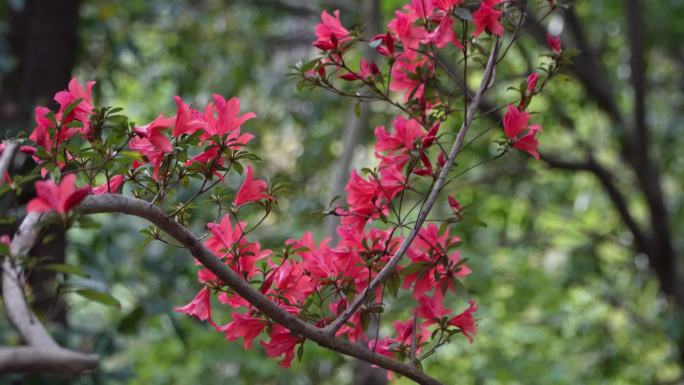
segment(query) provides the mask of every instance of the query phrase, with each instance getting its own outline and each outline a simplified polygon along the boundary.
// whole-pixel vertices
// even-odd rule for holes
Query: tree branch
[[[398,249],[381,271],[373,278],[366,289],[360,294],[355,299],[334,321],[324,328],[326,333],[333,335],[344,325],[359,308],[371,293],[393,272],[407,250],[416,237],[433,206],[446,181],[449,172],[462,146],[466,135],[471,125],[480,102],[492,79],[499,46],[499,39],[497,38],[494,43],[478,90],[473,99],[445,164],[442,168],[435,183],[430,191],[426,200],[419,213],[415,223],[409,234],[402,242]]]
[[[59,347],[53,347],[49,348],[29,346],[22,346],[9,348],[5,347],[0,348],[0,373],[14,373],[19,372],[38,373],[51,373],[63,375],[77,375],[96,367],[99,360],[98,355],[90,355],[77,352]]]
[[[634,91],[634,133],[630,140],[625,143],[630,154],[630,161],[645,197],[650,211],[650,221],[652,232],[649,256],[650,264],[658,274],[663,292],[672,295],[682,308],[684,305],[684,290],[679,283],[680,279],[673,243],[669,214],[666,206],[657,165],[651,158],[649,151],[649,133],[646,115],[647,79],[646,68],[646,51],[642,30],[643,22],[641,2],[637,0],[627,0],[624,5],[626,16],[627,32],[630,50],[631,84]]]
[[[18,147],[17,143],[9,141],[2,143],[6,146],[0,155],[0,186],[2,186],[4,182],[4,175],[9,169],[13,160],[14,160],[14,156]]]
[[[8,318],[23,340],[29,346],[0,348],[0,372],[28,371],[46,373],[77,374],[96,367],[100,359],[97,355],[85,354],[60,347],[49,334],[41,322],[29,308],[26,302],[23,289],[23,274],[21,266],[15,258],[26,255],[36,242],[40,231],[40,223],[42,216],[36,213],[30,213],[25,217],[10,246],[10,256],[5,257],[2,266],[2,294],[5,308]],[[2,162],[0,158],[0,167]]]
[[[629,210],[626,199],[614,183],[614,176],[590,155],[586,161],[572,161],[560,160],[542,152],[540,159],[550,167],[562,170],[573,171],[584,171],[591,172],[598,180],[613,204],[620,217],[632,234],[634,239],[637,250],[644,253],[648,253],[649,247],[648,238],[636,221]]]
[[[78,211],[84,214],[107,213],[121,213],[135,216],[145,219],[154,224],[189,250],[198,261],[252,305],[276,322],[287,328],[293,333],[315,342],[322,346],[346,355],[363,360],[405,376],[423,385],[441,385],[438,381],[412,366],[375,353],[366,348],[344,340],[332,337],[319,328],[307,323],[286,311],[258,291],[253,288],[236,273],[215,256],[212,252],[205,248],[189,230],[170,218],[161,210],[145,201],[135,198],[114,194],[88,196],[78,207]]]

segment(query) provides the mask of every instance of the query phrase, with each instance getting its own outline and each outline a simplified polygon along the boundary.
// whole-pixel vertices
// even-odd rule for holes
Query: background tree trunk
[[[33,107],[38,104],[54,107],[53,95],[66,87],[76,60],[78,40],[79,0],[50,1],[46,0],[27,0],[23,2],[7,2],[8,28],[6,37],[11,55],[15,62],[15,67],[0,80],[0,125],[3,137],[14,136],[18,131],[30,132],[33,126]],[[29,282],[33,289],[34,299],[34,310],[48,319],[66,325],[66,314],[63,301],[54,294],[54,272],[32,272]],[[44,238],[49,241],[35,245],[31,255],[52,263],[63,263],[65,259],[65,248],[64,231],[58,227],[46,228]],[[34,192],[27,191],[19,199],[19,203],[24,203]],[[14,226],[3,225],[0,229],[1,233],[11,233]],[[0,205],[4,211],[8,202],[2,201]],[[24,167],[33,167],[27,161]]]

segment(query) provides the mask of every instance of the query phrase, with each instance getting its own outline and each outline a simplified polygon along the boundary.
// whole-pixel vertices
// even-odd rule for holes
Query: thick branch
[[[0,372],[7,372],[28,371],[44,373],[76,374],[96,367],[100,358],[95,355],[85,354],[60,347],[51,337],[41,322],[29,308],[26,302],[23,289],[23,271],[17,260],[7,256],[4,260],[2,266],[2,294],[8,318],[28,346],[7,348],[0,348]],[[14,257],[25,256],[35,243],[39,235],[41,214],[31,213],[26,216],[14,237],[10,249],[10,254]]]
[[[650,220],[652,232],[650,256],[650,263],[660,278],[662,290],[666,293],[674,296],[680,306],[684,307],[684,290],[681,286],[673,243],[669,215],[665,202],[665,198],[662,188],[657,163],[653,161],[649,152],[649,132],[646,116],[647,81],[646,66],[646,51],[643,35],[643,11],[641,1],[637,0],[627,0],[625,6],[627,28],[630,51],[631,83],[634,93],[634,133],[632,138],[627,142],[631,163],[650,210]]]
[[[466,135],[471,125],[483,95],[491,82],[499,46],[499,41],[497,37],[490,54],[479,89],[473,98],[461,127],[445,164],[442,168],[419,213],[414,226],[408,235],[402,242],[398,249],[381,271],[373,278],[366,289],[339,315],[337,319],[325,328],[326,333],[333,335],[344,325],[366,300],[369,294],[374,292],[377,287],[392,273],[414,240],[435,203],[439,194],[443,188],[451,168],[462,147]]]
[[[214,273],[218,278],[260,311],[295,334],[311,340],[322,346],[346,355],[360,359],[408,377],[420,384],[431,385],[440,385],[438,381],[414,367],[372,352],[366,348],[341,339],[331,337],[321,329],[305,322],[281,308],[275,303],[253,288],[236,273],[215,256],[212,252],[205,248],[189,230],[166,216],[164,212],[145,201],[138,199],[115,194],[89,196],[79,205],[78,210],[84,214],[107,213],[121,213],[141,217],[151,222],[188,249],[196,259],[205,267]]]
[[[6,257],[2,266],[2,292],[8,318],[19,333],[26,344],[48,348],[57,348],[56,344],[37,317],[30,311],[24,296],[23,285],[23,273],[21,267],[11,257]],[[11,256],[25,256],[27,252],[35,243],[38,236],[40,215],[32,212],[23,221],[12,242],[10,252]]]
[[[38,373],[51,373],[63,375],[76,375],[86,371],[91,370],[97,366],[99,359],[98,355],[92,355],[84,354],[65,349],[59,347],[49,348],[29,346],[20,346],[22,347],[0,348],[0,373],[14,373],[19,372]]]

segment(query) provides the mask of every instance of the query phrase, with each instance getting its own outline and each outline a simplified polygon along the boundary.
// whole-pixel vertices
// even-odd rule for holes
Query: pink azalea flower
[[[515,106],[509,104],[508,110],[504,117],[504,132],[507,138],[513,142],[513,147],[528,153],[538,160],[539,156],[537,150],[539,143],[536,137],[542,129],[540,125],[535,125],[528,128],[529,118],[529,114],[516,108]],[[528,129],[527,133],[526,133],[521,137],[518,136],[526,129]]]
[[[454,20],[448,15],[444,15],[438,26],[428,37],[429,41],[434,44],[438,48],[443,48],[451,43],[458,48],[463,48],[463,47],[456,34],[453,28]]]
[[[233,227],[230,215],[225,215],[219,224],[215,223],[211,223],[206,226],[210,229],[211,236],[203,243],[207,248],[213,251],[215,255],[221,259],[225,260],[226,264],[243,277],[250,278],[257,274],[258,270],[255,265],[257,261],[267,257],[272,251],[267,249],[262,250],[260,244],[256,242],[249,242],[244,235],[244,231],[247,225],[246,222],[240,222]]]
[[[285,368],[290,367],[295,352],[294,350],[296,345],[302,341],[301,337],[293,336],[289,330],[279,324],[273,326],[270,336],[270,340],[267,342],[260,342],[265,349],[267,357],[274,357],[283,356],[280,366]]]
[[[302,268],[299,263],[290,260],[281,263],[270,277],[274,291],[272,294],[280,298],[285,298],[290,304],[303,304],[310,293],[314,292],[314,285],[311,279]]]
[[[0,236],[0,243],[5,244],[9,249],[11,246],[11,239],[9,235],[4,235]]]
[[[109,193],[116,193],[123,185],[125,181],[124,176],[120,175],[115,175],[103,184],[99,186],[92,189],[91,193],[95,195],[99,195]]]
[[[349,81],[360,80],[364,80],[380,75],[380,70],[375,62],[369,62],[363,57],[360,62],[360,70],[358,73],[352,72],[347,73],[340,76],[341,79]]]
[[[49,180],[36,182],[35,185],[37,196],[28,203],[27,212],[36,212],[55,211],[61,215],[67,212],[83,200],[90,192],[90,186],[85,186],[78,189],[75,185],[76,176],[72,173],[62,178],[62,180],[58,185]]]
[[[240,108],[240,100],[234,97],[226,101],[220,94],[211,95],[215,103],[209,103],[204,111],[204,119],[207,125],[201,139],[208,139],[215,135],[220,136],[228,134],[228,142],[233,144],[237,149],[239,145],[246,145],[254,136],[250,134],[244,134],[240,135],[241,125],[248,120],[255,118],[256,114],[248,112],[239,116]]]
[[[163,151],[153,144],[146,138],[142,138],[135,136],[129,143],[129,148],[138,152],[144,156],[147,160],[147,161],[153,165],[153,177],[155,180],[159,180],[159,173],[164,157]]]
[[[168,153],[172,151],[171,143],[168,137],[162,132],[174,126],[174,118],[166,118],[161,114],[148,125],[135,129],[136,133],[148,139],[153,145],[164,153]]]
[[[527,81],[527,91],[530,95],[536,91],[537,83],[539,78],[539,74],[535,72],[534,72],[528,76]]]
[[[448,13],[449,12],[454,8],[462,4],[463,0],[433,0],[434,6],[439,9],[443,11]]]
[[[57,143],[64,143],[80,130],[74,127],[70,128],[64,127],[58,131],[54,123],[46,116],[51,111],[45,107],[36,107],[34,111],[35,118],[37,125],[29,137],[30,140],[34,142],[39,146],[45,148],[47,152],[53,152],[53,145],[57,145]],[[51,130],[55,132],[54,137],[50,134]]]
[[[548,35],[547,33],[547,44],[554,54],[558,55],[560,54],[562,50],[561,45],[561,40],[559,36],[555,36],[549,33]]]
[[[386,34],[380,34],[373,37],[371,41],[380,41],[380,44],[376,48],[376,52],[384,56],[389,57],[394,57],[394,39],[392,36],[391,32],[388,31]]]
[[[75,77],[70,80],[67,90],[61,91],[55,94],[54,99],[60,106],[59,114],[63,114],[68,106],[77,100],[81,99],[77,106],[66,116],[61,116],[62,125],[73,121],[77,121],[81,122],[83,126],[79,131],[83,134],[88,134],[90,130],[90,116],[93,112],[92,92],[92,88],[96,81],[87,81],[85,88],[81,85]]]
[[[186,305],[182,307],[174,307],[174,310],[188,315],[193,316],[203,321],[207,320],[211,320],[211,313],[210,290],[205,286],[195,297],[191,302]]]
[[[421,125],[415,119],[407,119],[399,114],[393,121],[394,132],[390,133],[386,130],[384,126],[377,127],[374,132],[377,139],[375,146],[375,150],[379,152],[400,150],[412,151],[415,147],[417,140],[423,137],[424,133]]]
[[[414,338],[414,319],[411,318],[406,321],[395,321],[392,323],[395,330],[396,336],[392,341],[404,345],[411,345]],[[417,332],[416,338],[417,344],[427,341],[431,333],[426,329],[427,323],[420,323]],[[416,350],[418,354],[421,350]]]
[[[246,176],[235,198],[234,204],[237,208],[248,203],[254,202],[266,199],[269,200],[273,200],[272,196],[266,193],[267,189],[267,185],[265,181],[259,180],[253,178],[253,170],[252,166],[247,166],[246,172]]]
[[[266,325],[266,324],[263,320],[244,314],[232,313],[233,321],[219,328],[220,332],[224,333],[225,338],[230,341],[234,341],[241,337],[244,337],[244,349],[251,349],[253,344],[253,340],[262,332]]]
[[[442,318],[451,314],[451,310],[443,308],[443,298],[441,293],[438,289],[433,297],[423,296],[418,299],[419,305],[417,309],[417,315],[425,320],[424,324],[427,325],[435,324],[440,322]]]
[[[528,153],[536,159],[538,160],[540,156],[537,150],[539,143],[536,138],[539,132],[543,131],[540,125],[534,125],[530,126],[528,132],[513,143],[513,147]]]
[[[477,328],[475,320],[473,315],[477,310],[477,306],[475,302],[471,300],[467,309],[458,315],[449,320],[448,324],[456,327],[460,329],[463,334],[467,337],[470,343],[474,342],[473,341],[473,336],[477,333]]]
[[[509,105],[507,112],[504,116],[503,124],[504,128],[504,133],[508,139],[514,139],[527,127],[529,120],[529,113],[521,110],[512,105]]]
[[[502,36],[504,33],[504,28],[500,21],[501,11],[496,10],[493,8],[503,0],[486,0],[480,3],[480,7],[472,15],[475,26],[475,31],[473,32],[473,36],[477,36],[486,30],[487,31],[495,35]]]
[[[321,15],[321,23],[317,24],[315,28],[315,32],[317,39],[313,44],[316,47],[324,51],[335,49],[342,43],[349,41],[351,38],[349,32],[341,23],[339,10],[334,11],[334,16],[330,15],[327,11],[323,11]]]
[[[180,96],[174,96],[177,106],[177,113],[175,123],[173,129],[173,136],[177,137],[183,134],[191,134],[201,129],[206,125],[200,113],[193,109],[183,102]]]
[[[424,40],[428,33],[424,27],[414,25],[414,23],[418,17],[415,12],[403,13],[399,11],[395,11],[395,18],[389,22],[387,26],[388,30],[395,35],[402,44],[406,52],[418,48],[420,42]]]
[[[426,79],[433,76],[434,68],[424,55],[419,55],[414,51],[407,51],[398,57],[396,62],[391,71],[392,78],[390,86],[390,90],[397,92],[404,92],[404,103],[408,103],[410,99],[421,99],[424,94]],[[418,68],[421,68],[422,74],[422,79],[418,75]]]
[[[454,197],[450,196],[448,196],[447,199],[448,199],[448,203],[454,214],[459,215],[461,211],[461,206],[459,202]]]

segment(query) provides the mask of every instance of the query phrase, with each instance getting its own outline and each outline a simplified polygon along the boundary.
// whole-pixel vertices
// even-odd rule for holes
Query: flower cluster
[[[380,126],[375,129],[374,153],[378,163],[376,168],[352,172],[346,187],[346,206],[332,208],[332,214],[342,217],[337,230],[339,240],[335,245],[330,238],[316,244],[311,233],[288,241],[286,251],[278,256],[245,239],[247,223],[231,221],[229,214],[218,224],[210,225],[211,235],[205,245],[247,280],[259,285],[259,290],[288,311],[320,327],[330,324],[346,310],[357,297],[365,293],[364,304],[336,332],[336,336],[367,343],[370,349],[397,359],[416,358],[429,343],[439,345],[456,333],[464,334],[471,343],[476,330],[474,313],[478,307],[472,301],[467,309],[455,315],[446,305],[457,290],[458,280],[471,273],[458,251],[459,238],[450,234],[449,226],[441,228],[433,222],[419,229],[417,239],[408,247],[406,262],[397,266],[390,279],[370,293],[364,291],[397,251],[403,239],[400,222],[405,219],[398,214],[403,196],[423,181],[432,183],[445,163],[446,154],[440,141],[445,120],[440,113],[448,110],[448,104],[433,87],[438,75],[439,66],[429,52],[449,48],[465,51],[470,43],[467,36],[503,35],[501,0],[487,0],[470,10],[462,8],[461,0],[414,0],[404,6],[387,25],[387,32],[372,37],[369,44],[389,63],[386,70],[370,59],[360,58],[357,70],[348,60],[354,44],[363,41],[358,32],[343,25],[339,11],[322,13],[321,22],[315,29],[317,39],[313,44],[323,55],[303,69],[305,81],[344,94],[334,83],[337,78],[371,93],[354,93],[371,100],[382,100],[401,109],[405,113],[395,117],[390,127]],[[282,365],[289,365],[302,339],[288,333],[215,279],[209,271],[201,269],[198,278],[218,293],[218,300],[236,309],[230,322],[219,326],[203,311],[211,306],[207,295],[194,307],[178,308],[201,319],[207,319],[231,341],[242,336],[246,347],[252,346],[254,338],[265,332],[269,337],[262,343],[268,356],[283,356]],[[411,294],[417,306],[408,320],[394,322],[395,336],[370,340],[365,331],[371,315],[383,313],[388,297],[395,296],[400,288]],[[536,156],[538,126],[527,127],[527,119],[511,123],[507,114],[504,131],[512,146]],[[462,211],[459,202],[449,196],[455,224],[461,219]],[[527,104],[534,93],[539,74],[531,76]],[[472,13],[473,32],[467,33],[468,18],[462,17],[464,11]],[[391,91],[399,94],[402,102],[397,102],[389,96]],[[459,33],[457,25],[466,25]]]
[[[196,197],[219,185],[231,170],[245,175],[241,185],[232,197],[229,209],[223,212],[221,193],[211,197],[218,202],[220,215],[208,225],[208,236],[203,245],[240,277],[287,312],[323,329],[343,317],[343,323],[333,331],[337,337],[366,344],[373,351],[396,359],[417,362],[461,333],[471,343],[476,332],[475,301],[459,313],[451,309],[457,295],[462,296],[460,280],[472,272],[458,249],[461,240],[454,233],[465,212],[458,201],[449,195],[447,202],[452,214],[441,226],[433,222],[415,227],[415,239],[402,250],[415,208],[406,208],[406,200],[425,201],[421,188],[435,185],[447,163],[446,140],[454,136],[445,129],[452,119],[465,119],[464,112],[454,108],[453,96],[440,89],[440,76],[449,71],[438,58],[438,50],[449,50],[467,63],[483,47],[495,45],[506,32],[502,20],[512,2],[487,0],[474,4],[460,0],[413,0],[396,12],[385,33],[364,40],[359,31],[344,27],[339,11],[322,13],[313,45],[320,50],[320,56],[300,69],[303,82],[365,101],[382,101],[401,111],[388,126],[375,127],[374,155],[378,165],[352,173],[346,185],[346,205],[331,208],[330,213],[341,218],[337,243],[328,238],[317,243],[310,232],[287,241],[282,251],[268,250],[249,235],[261,222],[250,224],[240,217],[242,207],[253,204],[269,214],[276,189],[254,176],[254,166],[241,163],[259,159],[244,149],[254,135],[242,132],[242,125],[256,114],[241,112],[240,100],[215,94],[203,110],[195,109],[176,95],[176,116],[160,115],[147,125],[136,125],[110,107],[95,108],[90,94],[94,81],[82,86],[74,79],[54,97],[60,107],[56,113],[40,106],[36,110],[37,125],[29,138],[36,146],[21,148],[42,166],[42,177],[50,173],[59,183],[49,180],[36,182],[37,197],[29,203],[28,211],[66,214],[89,194],[118,193],[127,183],[135,195],[162,206],[175,187],[196,178],[202,182]],[[202,288],[191,302],[175,309],[206,322],[231,341],[242,338],[245,348],[252,347],[255,339],[265,333],[261,343],[269,357],[282,357],[281,365],[288,367],[304,339],[268,317],[205,267],[196,272]],[[529,103],[554,74],[563,58],[559,38],[548,37],[555,64],[547,68],[545,77],[535,72],[520,87],[520,100],[509,105],[503,121],[504,151],[512,147],[538,158],[540,125],[530,125]],[[394,334],[371,339],[366,332],[371,318],[384,313],[394,298],[404,294],[414,306],[404,320],[394,320]],[[364,41],[375,50],[386,65],[363,57],[353,66],[353,46]],[[212,308],[212,302],[221,304],[231,318],[225,324]],[[175,207],[172,216],[182,222],[189,201]],[[382,278],[387,266],[396,266],[379,286],[370,285],[377,276]],[[76,188],[77,173],[90,185]],[[401,264],[387,263],[403,257]],[[469,99],[467,88],[461,96]]]

